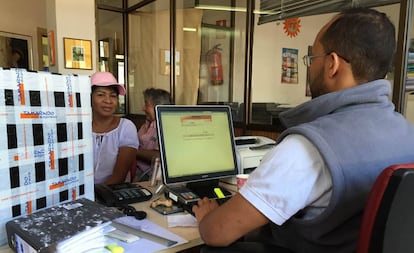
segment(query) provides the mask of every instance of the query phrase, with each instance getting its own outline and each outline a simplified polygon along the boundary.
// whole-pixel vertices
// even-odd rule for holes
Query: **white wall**
[[[261,25],[257,25],[257,18],[256,16],[254,31],[252,73],[252,102],[270,102],[285,103],[294,106],[310,99],[310,97],[306,97],[305,93],[306,85],[306,68],[302,60],[303,55],[307,54],[308,46],[312,45],[315,37],[321,27],[333,17],[334,13],[327,14],[300,18],[300,33],[295,37],[290,37],[284,32],[283,21],[277,22],[273,22]],[[281,78],[282,48],[289,48],[298,49],[299,60],[298,65],[299,79],[298,84],[281,83]],[[387,13],[394,24],[398,28],[399,8],[399,4],[382,7],[376,9]],[[259,6],[258,1],[255,6]]]
[[[57,61],[58,67],[57,72],[64,74],[76,74],[89,75],[93,73],[97,68],[96,64],[97,62],[95,18],[95,0],[47,0],[49,5],[49,1],[54,1],[55,12],[56,16],[56,26],[55,30],[56,38],[56,45]],[[64,37],[86,40],[91,40],[92,50],[92,70],[64,69],[64,50],[63,39]],[[48,23],[53,22],[53,20],[48,20]]]
[[[285,33],[283,22],[273,22],[261,25],[256,25],[254,29],[252,77],[252,102],[269,102],[286,103],[293,106],[310,99],[311,98],[305,96],[306,80],[306,67],[302,61],[302,56],[307,54],[308,46],[311,46],[318,31],[334,14],[324,14],[326,15],[313,16],[300,18],[300,31],[296,37],[290,37]],[[287,48],[298,49],[299,62],[298,63],[298,84],[281,83],[282,57],[282,48]]]

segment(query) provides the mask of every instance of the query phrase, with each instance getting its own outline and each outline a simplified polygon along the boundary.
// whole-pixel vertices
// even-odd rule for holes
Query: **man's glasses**
[[[328,55],[330,53],[324,53],[326,54],[316,55],[304,55],[303,58],[303,62],[305,66],[310,67],[311,63],[312,65],[312,60],[315,58],[320,57],[324,57]]]
[[[304,55],[303,58],[303,62],[305,66],[310,67],[310,65],[311,65],[314,58],[320,57],[324,57],[332,53],[333,52],[328,52],[330,53],[327,53],[319,55]],[[338,54],[337,53],[338,57],[342,58],[345,62],[349,63],[349,60],[342,56]]]

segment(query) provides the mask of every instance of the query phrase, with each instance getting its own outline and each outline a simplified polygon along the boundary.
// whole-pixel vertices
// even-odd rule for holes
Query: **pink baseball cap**
[[[118,91],[120,95],[125,95],[126,93],[126,91],[123,85],[119,84],[115,78],[112,73],[108,72],[95,72],[95,73],[91,75],[91,86],[110,86],[115,85],[118,87]]]

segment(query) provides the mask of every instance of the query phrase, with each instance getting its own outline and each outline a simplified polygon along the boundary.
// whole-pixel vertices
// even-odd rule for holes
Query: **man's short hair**
[[[395,28],[389,18],[385,14],[373,9],[365,8],[352,8],[343,11],[337,15],[332,23],[321,37],[320,41],[326,53],[335,52],[349,61],[351,65],[353,74],[356,79],[370,81],[384,78],[392,68],[396,44],[395,37]]]

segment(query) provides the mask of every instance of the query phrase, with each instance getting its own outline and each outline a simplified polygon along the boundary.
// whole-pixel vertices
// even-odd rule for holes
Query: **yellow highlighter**
[[[122,253],[124,252],[124,248],[120,246],[116,243],[112,243],[104,247],[107,249],[111,251],[111,253]]]
[[[215,189],[214,187],[214,191],[216,195],[219,199],[225,198],[225,196],[222,191],[221,189],[216,187]]]

